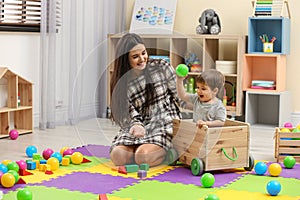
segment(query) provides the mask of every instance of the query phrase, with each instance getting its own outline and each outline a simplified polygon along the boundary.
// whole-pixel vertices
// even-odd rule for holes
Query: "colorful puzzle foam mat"
[[[201,183],[201,176],[194,176],[189,168],[181,165],[173,166],[162,165],[150,168],[147,173],[147,177],[142,179],[137,176],[137,172],[127,173],[128,174],[119,173],[109,159],[109,147],[100,145],[86,145],[73,150],[82,153],[86,159],[91,161],[77,165],[62,166],[51,174],[46,174],[37,170],[28,170],[33,175],[20,176],[21,181],[8,189],[0,185],[0,189],[3,193],[3,200],[17,200],[17,193],[21,188],[25,188],[31,191],[34,200],[95,200],[99,199],[99,195],[106,195],[108,200],[180,200],[184,199],[193,200],[204,200],[207,195],[214,194],[218,196],[220,200],[255,200],[259,199],[286,200],[300,200],[300,164],[296,164],[292,169],[287,169],[281,162],[282,171],[278,177],[271,176],[268,172],[263,175],[258,175],[253,171],[248,172],[241,169],[236,169],[220,171],[211,171],[215,178],[215,182],[213,186],[208,188],[203,187]],[[276,180],[281,184],[281,189],[278,195],[272,197],[267,191],[266,187],[270,180]],[[268,166],[272,163],[266,162]]]

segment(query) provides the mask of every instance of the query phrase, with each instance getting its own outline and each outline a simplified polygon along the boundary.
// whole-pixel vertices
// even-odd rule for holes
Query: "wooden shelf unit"
[[[11,71],[6,67],[0,67],[0,79],[6,88],[4,89],[7,94],[6,105],[0,108],[0,138],[7,137],[9,136],[9,131],[13,129],[18,130],[19,134],[31,133],[33,130],[33,118],[32,95],[32,83],[24,79]],[[21,100],[18,104],[18,97]],[[4,93],[0,96],[5,97]]]
[[[175,68],[179,63],[184,63],[184,58],[187,53],[195,53],[200,60],[203,70],[211,69],[216,67],[215,60],[228,60],[237,61],[237,74],[225,74],[226,80],[235,81],[235,94],[236,106],[227,106],[227,111],[229,115],[241,116],[243,112],[242,71],[243,61],[243,56],[246,51],[246,36],[242,35],[205,35],[195,34],[183,35],[177,34],[167,35],[139,34],[144,39],[146,46],[149,55],[154,55],[169,56],[171,64]],[[124,35],[120,34],[108,34],[108,68],[109,66],[108,75],[108,93],[107,97],[108,107],[110,104],[110,79],[113,68],[113,63],[117,42]],[[191,76],[195,76],[199,74],[193,72],[188,74]]]

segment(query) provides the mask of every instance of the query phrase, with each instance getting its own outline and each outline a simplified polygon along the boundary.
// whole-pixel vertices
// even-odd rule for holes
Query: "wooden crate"
[[[294,157],[298,163],[299,161],[300,163],[300,132],[292,132],[293,128],[289,128],[291,132],[281,132],[281,129],[283,128],[278,128],[278,126],[275,130],[275,158],[277,158],[277,162],[281,162],[283,161],[285,157],[289,155]]]
[[[189,166],[194,158],[200,158],[203,162],[205,171],[237,168],[249,166],[249,140],[250,136],[249,131],[249,124],[233,120],[226,120],[224,127],[217,127],[209,128],[205,125],[200,129],[196,127],[196,124],[189,120],[173,120],[173,144],[178,156],[178,161]],[[235,147],[236,154],[233,152]],[[230,159],[228,158],[234,158],[237,160]]]

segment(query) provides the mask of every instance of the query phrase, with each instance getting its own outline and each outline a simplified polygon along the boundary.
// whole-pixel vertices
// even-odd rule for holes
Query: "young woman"
[[[165,160],[166,150],[171,147],[172,133],[173,126],[172,121],[175,118],[181,118],[180,110],[177,106],[179,102],[176,90],[176,76],[173,68],[167,61],[160,59],[149,59],[145,44],[139,35],[132,33],[127,33],[118,42],[116,50],[116,56],[113,73],[111,81],[111,103],[112,119],[120,126],[120,130],[112,142],[110,156],[113,163],[118,166],[133,163],[139,164],[143,163],[147,163],[151,166],[159,165]]]

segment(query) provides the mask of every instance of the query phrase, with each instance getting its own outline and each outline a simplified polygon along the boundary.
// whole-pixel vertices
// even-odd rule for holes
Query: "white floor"
[[[76,147],[91,144],[100,144],[109,146],[111,141],[118,129],[118,127],[113,125],[110,120],[99,118],[97,119],[91,119],[81,122],[75,126],[58,126],[54,129],[40,130],[36,128],[33,133],[19,136],[16,140],[12,140],[9,138],[4,138],[0,139],[0,162],[7,159],[9,160],[16,161],[22,159],[29,159],[26,155],[26,149],[29,145],[33,145],[37,147],[38,153],[42,154],[42,151],[47,148],[51,148],[55,151],[59,152],[62,147]],[[258,160],[275,161],[274,156],[274,136],[275,128],[257,127],[251,127],[250,138],[250,152],[255,159]]]

